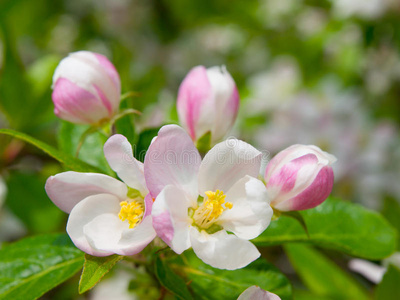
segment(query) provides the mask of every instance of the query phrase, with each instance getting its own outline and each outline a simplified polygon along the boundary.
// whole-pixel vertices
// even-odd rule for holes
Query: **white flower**
[[[266,229],[270,222],[273,213],[271,209],[264,184],[256,178],[259,172],[262,153],[243,141],[230,140],[218,144],[207,153],[203,161],[188,134],[181,127],[174,125],[169,125],[161,128],[158,135],[149,148],[144,165],[146,183],[152,196],[156,199],[153,206],[153,225],[158,235],[178,254],[191,247],[199,258],[214,267],[224,269],[235,269],[243,267],[258,258],[260,254],[256,247],[248,240],[255,238]]]
[[[110,166],[124,182],[118,180],[103,174],[91,173],[66,172],[58,174],[49,178],[45,186],[48,196],[62,210],[70,214],[67,226],[67,232],[76,246],[83,251],[94,256],[105,256],[113,254],[132,255],[141,251],[153,240],[156,234],[152,226],[151,208],[153,200],[148,193],[143,174],[143,164],[135,159],[132,154],[132,147],[124,136],[120,135],[111,136],[104,146],[104,154]]]

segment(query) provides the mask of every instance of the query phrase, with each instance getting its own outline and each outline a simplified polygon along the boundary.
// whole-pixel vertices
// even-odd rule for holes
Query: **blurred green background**
[[[272,155],[294,143],[315,144],[336,156],[334,195],[380,211],[395,225],[399,225],[400,207],[400,151],[399,136],[400,114],[400,2],[396,0],[261,0],[233,1],[223,0],[205,1],[65,0],[0,0],[0,127],[19,130],[70,152],[75,151],[68,141],[59,142],[60,131],[73,130],[54,116],[51,98],[51,78],[57,63],[71,51],[88,50],[104,54],[114,63],[121,76],[123,92],[134,91],[139,95],[127,100],[125,105],[143,111],[142,115],[134,118],[136,134],[131,140],[138,141],[139,132],[177,121],[175,104],[178,87],[187,72],[196,65],[225,65],[236,81],[241,95],[241,106],[238,119],[231,134],[252,143],[261,150],[267,151]],[[27,234],[64,231],[66,215],[58,210],[46,196],[43,187],[47,177],[63,170],[57,163],[38,150],[19,141],[0,135],[0,179],[7,187],[1,187],[0,204],[5,201],[0,213],[0,242],[14,240]],[[93,155],[83,151],[80,157],[90,163]],[[87,147],[96,143],[96,136],[90,138]],[[96,150],[95,158],[102,155],[101,148]]]

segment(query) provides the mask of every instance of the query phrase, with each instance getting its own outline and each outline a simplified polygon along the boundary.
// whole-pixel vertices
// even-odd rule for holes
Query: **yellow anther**
[[[202,204],[195,210],[193,217],[194,222],[200,227],[206,229],[210,227],[226,209],[231,209],[234,205],[230,202],[225,202],[226,195],[224,195],[223,191],[217,190],[214,192],[210,191],[206,191],[205,194],[208,197],[204,199]]]
[[[144,213],[144,204],[142,201],[138,201],[134,200],[135,201],[124,201],[120,202],[121,209],[118,215],[119,217],[122,221],[126,221],[126,219],[129,223],[129,228],[133,228],[142,220]]]

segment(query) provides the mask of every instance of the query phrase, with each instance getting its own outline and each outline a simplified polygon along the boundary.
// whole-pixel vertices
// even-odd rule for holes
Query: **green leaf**
[[[395,300],[399,299],[400,291],[400,270],[397,266],[389,265],[388,269],[379,285],[376,287],[374,297],[375,300]]]
[[[153,138],[157,135],[160,128],[152,128],[144,130],[140,133],[139,137],[134,149],[134,155],[136,159],[143,162],[147,150],[150,145]]]
[[[89,290],[95,286],[103,277],[105,275],[113,268],[116,263],[124,258],[124,256],[117,255],[113,255],[105,257],[97,257],[85,254],[85,261],[84,265],[79,284],[79,293],[81,294]]]
[[[12,172],[7,180],[8,191],[6,201],[7,205],[11,210],[25,225],[29,233],[48,233],[53,232],[65,225],[65,214],[51,202],[46,194],[44,187],[46,179],[36,173],[18,172]]]
[[[136,140],[136,134],[133,121],[134,117],[134,115],[130,114],[118,119],[115,123],[115,127],[117,132],[125,136],[131,144],[135,144]],[[125,109],[129,108],[128,102],[132,102],[127,100],[121,103],[120,108],[122,112]]]
[[[400,205],[397,200],[393,198],[388,197],[386,198],[385,198],[382,210],[382,214],[395,229],[396,227],[396,229],[399,234],[400,230],[400,217],[399,219],[400,213]],[[398,235],[397,238],[397,249],[400,250],[400,235]]]
[[[211,131],[209,131],[206,133],[201,137],[199,139],[196,146],[200,153],[205,155],[211,148],[211,138],[212,136]]]
[[[178,265],[171,265],[176,271],[186,275],[188,287],[192,290],[196,299],[205,299],[209,300],[218,299],[236,299],[244,290],[253,285],[258,285],[263,289],[274,293],[280,296],[282,300],[291,299],[291,286],[287,278],[277,269],[272,265],[268,263],[263,259],[258,259],[245,268],[236,270],[223,270],[214,268],[204,263],[191,251],[186,251],[184,255],[187,261],[186,266]]]
[[[82,172],[94,172],[98,173],[101,172],[99,169],[84,162],[76,158],[71,155],[64,153],[45,143],[23,133],[14,130],[8,129],[0,129],[0,134],[5,134],[24,141],[29,143],[40,149],[50,156],[52,157],[61,163],[67,168],[75,171]]]
[[[93,132],[89,132],[80,148],[78,158],[86,163],[97,167],[106,173],[112,176],[114,173],[110,168],[103,152],[103,146],[107,139],[107,137],[93,129]],[[59,129],[58,140],[60,150],[74,157],[81,140],[81,136],[87,131],[91,129],[86,125],[78,125],[68,122],[62,121]]]
[[[299,211],[289,211],[287,212],[283,212],[280,214],[294,219],[298,221],[299,223],[303,228],[308,237],[309,237],[309,235],[307,227],[303,217]]]
[[[285,245],[286,252],[293,266],[305,285],[314,293],[319,296],[327,296],[336,299],[347,299],[351,300],[356,299],[358,300],[369,299],[366,293],[350,275],[343,271],[336,265],[316,250],[307,245],[295,244]]]
[[[155,273],[160,283],[169,291],[181,299],[185,300],[190,299],[194,299],[190,293],[184,280],[179,276],[173,272],[163,260],[158,256],[155,261]]]
[[[338,250],[354,256],[370,259],[381,259],[390,255],[396,248],[397,233],[385,219],[379,214],[359,205],[331,198],[316,208],[300,212],[303,217],[306,224],[310,237],[308,237],[301,225],[294,219],[283,216],[276,221],[271,222],[270,226],[260,236],[252,241],[258,246],[267,246],[283,244],[291,242],[304,242],[327,248]]]
[[[0,299],[26,300],[38,298],[48,291],[57,286],[71,277],[82,268],[84,258],[83,253],[74,246],[66,234],[53,234],[26,238],[3,248],[0,252]]]

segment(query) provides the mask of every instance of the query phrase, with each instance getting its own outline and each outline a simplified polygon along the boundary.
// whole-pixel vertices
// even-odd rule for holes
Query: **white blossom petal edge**
[[[208,152],[202,160],[190,137],[181,127],[174,125],[167,125],[160,129],[158,136],[150,146],[145,159],[144,170],[147,185],[152,197],[156,198],[152,208],[153,225],[158,235],[178,254],[192,247],[197,256],[206,263],[216,268],[232,270],[244,267],[259,257],[260,253],[257,249],[249,240],[255,238],[267,228],[270,222],[273,212],[270,206],[267,191],[263,183],[256,178],[259,172],[262,154],[252,146],[242,141],[236,140],[228,140],[218,144]]]
[[[149,194],[144,180],[143,165],[133,157],[131,146],[125,137],[117,134],[110,137],[104,146],[104,154],[111,168],[116,172],[123,182],[103,174],[91,173],[80,173],[71,171],[58,174],[49,178],[46,183],[45,189],[51,200],[61,209],[69,214],[67,226],[67,231],[74,244],[83,251],[93,256],[107,256],[112,254],[127,255],[134,255],[143,250],[155,237],[156,233],[152,225],[151,209],[153,201]]]

